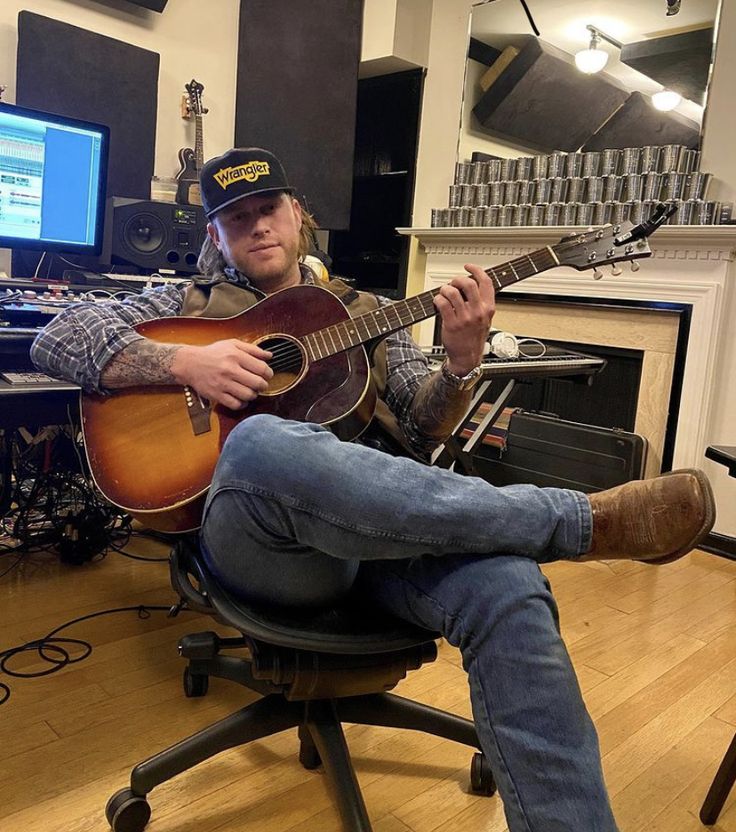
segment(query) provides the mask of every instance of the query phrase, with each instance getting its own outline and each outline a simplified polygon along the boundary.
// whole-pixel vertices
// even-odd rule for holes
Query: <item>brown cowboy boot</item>
[[[667,563],[682,557],[698,545],[710,531],[715,521],[715,502],[709,482],[702,471],[695,469],[683,469],[646,480],[635,480],[614,488],[589,495],[593,518],[591,548],[579,559],[583,561],[601,559],[633,559],[655,564]]]

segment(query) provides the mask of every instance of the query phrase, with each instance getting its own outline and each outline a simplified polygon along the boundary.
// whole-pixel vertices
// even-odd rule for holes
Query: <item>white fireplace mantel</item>
[[[512,286],[514,293],[526,293],[563,298],[620,299],[688,304],[691,308],[691,320],[674,453],[674,467],[703,467],[704,449],[712,443],[734,444],[736,432],[730,442],[714,437],[710,431],[716,379],[723,374],[726,363],[733,360],[734,346],[723,344],[729,334],[724,322],[736,248],[736,226],[667,226],[658,229],[649,239],[652,256],[638,261],[641,269],[634,274],[626,263],[619,264],[623,271],[619,276],[612,276],[610,267],[601,267],[603,278],[595,281],[590,270],[578,271],[570,267],[558,267]],[[485,267],[492,266],[556,243],[564,236],[584,232],[584,228],[542,227],[503,228],[400,228],[399,233],[417,238],[426,253],[424,289],[435,288],[463,271],[464,263],[474,262]],[[420,333],[422,343],[431,341],[432,323],[426,321]]]

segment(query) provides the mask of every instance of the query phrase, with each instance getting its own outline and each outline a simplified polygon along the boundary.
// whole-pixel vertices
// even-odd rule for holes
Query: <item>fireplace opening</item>
[[[608,362],[602,371],[579,382],[567,379],[551,378],[533,378],[518,384],[511,395],[508,405],[534,411],[552,414],[571,421],[608,428],[616,428],[628,431],[634,431],[640,389],[644,352],[639,350],[545,339],[545,343],[567,350],[601,358]],[[529,354],[536,354],[535,350],[530,349]]]

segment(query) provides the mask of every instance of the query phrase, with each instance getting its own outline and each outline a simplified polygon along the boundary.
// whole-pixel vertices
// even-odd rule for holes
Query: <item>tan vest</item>
[[[222,318],[236,315],[257,303],[261,298],[248,288],[229,281],[194,280],[187,289],[181,315],[198,316],[213,318]],[[378,427],[384,431],[383,438],[392,449],[416,456],[408,444],[395,417],[383,399],[385,392],[387,376],[386,340],[380,340],[371,357],[371,377],[377,393],[376,412],[367,433],[371,433]],[[351,317],[355,317],[377,309],[379,303],[374,295],[356,290],[339,279],[333,279],[326,283],[320,282],[319,286],[335,294],[346,306]]]

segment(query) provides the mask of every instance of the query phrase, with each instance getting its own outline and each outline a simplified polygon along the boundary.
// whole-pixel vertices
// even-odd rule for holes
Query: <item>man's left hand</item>
[[[491,279],[481,267],[467,263],[464,268],[469,272],[468,276],[458,276],[442,287],[433,301],[442,319],[442,340],[447,356],[447,370],[459,376],[464,376],[481,363],[485,343],[495,311],[495,293]]]

